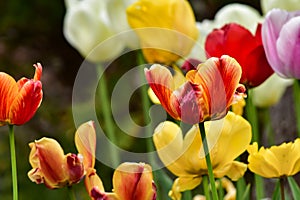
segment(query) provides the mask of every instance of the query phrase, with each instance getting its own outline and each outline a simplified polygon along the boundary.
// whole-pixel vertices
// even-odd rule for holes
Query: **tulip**
[[[156,200],[156,189],[155,185],[153,181],[152,170],[150,166],[146,164],[142,163],[130,163],[126,162],[121,164],[115,171],[113,177],[113,193],[105,193],[102,182],[94,170],[89,171],[88,176],[86,183],[86,188],[89,193],[90,197],[94,200],[100,199],[115,200]]]
[[[261,27],[260,23],[257,27],[256,34],[252,35],[250,31],[243,27],[235,23],[231,23],[226,25],[219,29],[216,29],[210,33],[207,37],[205,44],[205,48],[208,57],[214,56],[218,57],[225,54],[235,58],[242,68],[242,76],[240,82],[250,87],[254,87],[259,85],[274,73],[268,62],[265,54],[261,39]]]
[[[261,0],[260,2],[263,14],[267,14],[266,13],[274,8],[278,8],[290,11],[293,11],[300,10],[300,0],[287,0],[283,1],[281,0]]]
[[[1,93],[0,108],[1,109],[0,116],[0,126],[7,125],[21,125],[25,123],[31,119],[39,107],[41,103],[43,94],[42,89],[42,84],[40,80],[42,75],[42,67],[40,63],[38,63],[33,66],[36,68],[35,74],[33,79],[29,79],[24,77],[16,82],[11,76],[3,72],[0,72],[0,89]]]
[[[129,27],[126,20],[125,13],[126,8],[130,1],[129,2],[121,0],[110,0],[112,1],[104,0],[66,0],[66,5],[67,9],[64,21],[63,32],[66,39],[73,47],[79,51],[82,56],[93,62],[101,62],[110,60],[122,53],[122,52],[126,46],[137,47],[136,39],[133,32],[127,32],[114,38],[111,38],[124,31],[128,31]]]
[[[205,158],[205,154],[202,145],[202,140],[200,135],[198,126],[196,125],[191,128],[184,137],[180,128],[177,124],[169,121],[165,121],[157,126],[154,132],[153,140],[158,153],[159,157],[170,172],[179,177],[174,182],[171,190],[169,194],[173,199],[180,199],[181,195],[180,192],[193,189],[202,182],[202,176],[207,175],[208,171]],[[220,178],[227,176],[235,181],[242,177],[247,168],[246,164],[234,160],[245,151],[251,140],[251,126],[244,118],[231,112],[229,112],[223,120],[205,122],[205,127],[207,140],[210,152],[213,173],[216,178]]]
[[[152,65],[149,69],[145,69],[146,78],[152,89],[164,108],[174,119],[182,121],[189,124],[194,124],[208,120],[216,120],[224,117],[226,114],[231,104],[235,103],[238,99],[243,98],[245,90],[244,86],[239,84],[239,82],[241,75],[241,67],[236,61],[236,60],[228,56],[223,56],[220,58],[211,58],[202,64],[198,65],[197,70],[190,70],[186,75],[186,81],[179,88],[175,88],[174,78],[173,78],[171,73],[167,68],[157,64]]]
[[[81,156],[69,153],[70,154],[65,155],[63,150],[57,141],[53,139],[45,137],[41,139],[36,141],[29,144],[31,150],[29,158],[30,163],[33,169],[28,172],[28,176],[30,180],[39,184],[43,183],[49,188],[58,188],[63,187],[67,185],[71,185],[78,182],[83,177],[84,173],[84,168]]]
[[[300,11],[292,12],[288,12],[284,10],[274,9],[267,14],[264,22],[262,26],[262,40],[268,61],[275,72],[281,76],[285,78],[293,78],[300,79],[300,42],[299,38],[300,34]]]
[[[246,28],[253,34],[255,34],[257,24],[263,21],[262,17],[258,11],[252,7],[244,4],[235,3],[231,3],[219,9],[215,16],[213,20],[204,19],[202,22],[197,22],[197,27],[199,32],[199,36],[197,42],[192,51],[188,57],[189,58],[200,59],[198,60],[205,61],[206,59],[206,54],[204,48],[207,35],[211,32],[216,28],[219,28],[223,26],[228,23],[236,23]]]
[[[148,0],[139,0],[127,8],[127,17],[129,25],[132,27],[139,37],[144,56],[148,62],[153,63],[155,62],[169,64],[176,61],[181,57],[188,55],[191,50],[198,35],[198,31],[196,27],[195,18],[191,7],[187,0],[160,0],[156,1]]]
[[[292,176],[300,171],[300,140],[298,137],[294,142],[284,143],[278,146],[274,146],[267,148],[261,147],[258,151],[258,145],[256,142],[249,146],[247,150],[249,152],[248,161],[249,162],[248,167],[252,172],[257,174],[266,178],[280,178],[284,176]]]
[[[278,103],[286,90],[286,88],[292,85],[293,83],[293,79],[285,79],[280,77],[275,73],[271,76],[259,86],[252,89],[252,100],[254,105],[258,107],[269,107],[274,105]]]

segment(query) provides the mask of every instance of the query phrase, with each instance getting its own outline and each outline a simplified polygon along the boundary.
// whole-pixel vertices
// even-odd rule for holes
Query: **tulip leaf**
[[[288,177],[288,182],[291,189],[292,193],[294,199],[300,199],[300,189],[298,185],[294,179],[293,177]]]
[[[272,196],[272,200],[279,200],[281,195],[280,192],[280,181],[278,180],[276,184],[275,189]]]
[[[248,200],[249,199],[250,189],[250,185],[249,183],[246,187],[246,188],[242,197],[242,200]]]

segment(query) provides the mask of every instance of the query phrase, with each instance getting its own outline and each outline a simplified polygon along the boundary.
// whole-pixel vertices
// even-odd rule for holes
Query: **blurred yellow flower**
[[[292,176],[300,171],[300,140],[298,137],[294,142],[284,143],[278,146],[274,146],[267,148],[261,147],[258,152],[258,145],[256,142],[249,146],[247,150],[249,152],[248,163],[249,161],[248,167],[253,173],[257,174],[266,178],[278,178],[284,176]]]
[[[179,126],[174,123],[169,121],[165,121],[156,128],[153,137],[154,143],[160,158],[166,167],[174,174],[179,177],[174,182],[172,188],[169,194],[173,199],[181,199],[181,192],[192,189],[201,183],[203,175],[207,175],[208,174],[205,156],[202,146],[202,142],[198,126],[193,126],[184,137]],[[217,179],[226,176],[235,181],[242,177],[247,168],[246,164],[234,160],[245,151],[251,140],[251,127],[247,120],[231,112],[229,112],[224,119],[221,120],[205,122],[205,127],[214,175]]]
[[[129,24],[136,32],[140,40],[144,55],[147,61],[151,63],[157,62],[160,63],[169,64],[176,61],[181,57],[188,55],[192,48],[198,36],[198,31],[196,25],[195,18],[190,4],[185,0],[139,0],[127,8],[127,19]]]

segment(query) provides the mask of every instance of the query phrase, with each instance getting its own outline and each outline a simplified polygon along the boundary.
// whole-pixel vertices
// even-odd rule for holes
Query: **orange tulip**
[[[24,77],[17,82],[9,75],[3,72],[0,72],[0,127],[7,124],[16,125],[21,125],[25,123],[31,119],[40,105],[41,103],[43,94],[42,89],[42,84],[40,80],[42,73],[42,67],[40,63],[38,63],[33,66],[36,68],[35,74],[33,79],[29,79]]]
[[[90,169],[87,174],[86,184],[86,188],[89,193],[90,197],[94,200],[98,199],[115,200],[156,200],[156,187],[153,181],[152,170],[150,166],[146,164],[142,163],[131,163],[127,162],[121,164],[115,171],[113,177],[113,193],[108,193],[104,191],[103,185],[101,180],[96,173],[95,169]]]
[[[146,78],[152,89],[165,109],[173,118],[189,124],[194,124],[208,120],[216,120],[222,118],[226,115],[230,105],[236,102],[244,96],[245,87],[239,83],[242,71],[240,65],[234,58],[224,55],[220,58],[212,57],[205,62],[198,65],[197,69],[188,71],[186,75],[186,81],[179,88],[175,88],[175,83],[171,73],[167,68],[157,64],[152,65],[150,69],[145,69]]]
[[[57,141],[53,139],[45,137],[41,139],[36,141],[29,144],[31,150],[29,158],[30,163],[33,169],[28,172],[28,176],[30,180],[39,184],[43,183],[49,188],[58,188],[76,183],[83,177],[84,173],[84,168],[82,158],[81,156],[69,153],[70,154],[65,155],[63,150]]]

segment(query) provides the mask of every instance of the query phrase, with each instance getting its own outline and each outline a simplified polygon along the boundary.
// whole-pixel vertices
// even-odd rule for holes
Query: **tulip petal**
[[[174,123],[169,121],[165,121],[165,122],[159,124],[156,128],[153,135],[153,140],[158,154],[161,160],[168,169],[174,174],[178,176],[184,175],[187,173],[186,170],[187,164],[182,156],[184,153],[184,151],[182,151],[183,145],[183,138],[181,130],[179,126]]]
[[[86,170],[86,174],[84,183],[85,183],[86,190],[88,191],[90,197],[95,196],[96,196],[96,194],[92,195],[92,190],[94,190],[94,193],[99,193],[104,194],[105,192],[102,181],[98,175],[97,176],[96,171],[94,168],[90,168]]]
[[[174,81],[171,73],[167,68],[157,64],[155,64],[150,67],[150,69],[145,69],[145,72],[146,78],[153,91],[156,95],[162,105],[171,116],[176,119],[180,119],[178,114],[176,110],[172,107],[171,102],[171,94],[173,91],[175,86],[174,85]]]
[[[74,154],[72,154],[70,153],[65,156],[66,161],[64,162],[68,163],[65,165],[67,166],[66,170],[68,171],[69,175],[68,181],[70,185],[74,183],[78,183],[80,181],[84,174],[84,167],[81,157]]]
[[[9,118],[9,114],[10,106],[16,95],[17,95],[18,87],[15,80],[9,75],[5,73],[1,72],[0,73],[0,117],[0,125],[5,125],[6,123],[4,122],[10,123]]]
[[[113,192],[117,194],[120,199],[125,200],[133,200],[131,199],[140,200],[152,200],[156,198],[156,188],[153,182],[152,171],[151,167],[149,165],[142,163],[122,163],[115,171],[113,177],[113,185],[114,187]]]
[[[86,170],[89,168],[94,168],[95,163],[96,143],[96,134],[94,125],[93,121],[89,121],[79,126],[75,134],[75,144],[78,151],[83,157],[83,160],[84,166]]]
[[[20,125],[25,123],[32,118],[40,104],[41,104],[43,95],[41,82],[39,81],[28,80],[22,87],[19,91],[17,95],[11,104],[10,110],[9,117],[12,121],[10,122],[13,124]]]
[[[279,35],[276,46],[277,48],[278,56],[280,60],[285,62],[285,65],[287,65],[285,72],[282,72],[288,77],[293,77],[299,79],[300,79],[300,72],[299,68],[300,58],[300,15],[299,17],[295,17],[289,20],[282,28]]]
[[[202,177],[200,176],[188,176],[184,177],[180,177],[175,180],[173,184],[172,189],[169,193],[169,195],[172,199],[179,200],[181,199],[181,192],[188,190],[192,190],[193,189],[201,183],[202,179]]]
[[[241,162],[235,161],[233,161],[231,165],[229,170],[226,173],[226,174],[231,180],[236,181],[240,178],[244,176],[244,172],[245,173],[247,169],[247,165]]]

